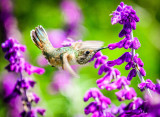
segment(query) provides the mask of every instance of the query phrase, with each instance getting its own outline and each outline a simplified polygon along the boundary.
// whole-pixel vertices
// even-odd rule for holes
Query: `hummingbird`
[[[67,71],[75,77],[79,77],[72,68],[71,65],[73,65],[77,64],[82,65],[88,63],[95,54],[99,51],[103,49],[107,48],[109,47],[101,47],[103,46],[103,42],[101,41],[88,41],[76,42],[72,44],[72,45],[68,47],[54,48],[50,42],[48,38],[48,36],[44,28],[40,25],[41,26],[36,27],[34,31],[33,29],[31,32],[31,38],[34,43],[42,52],[42,53],[48,61],[51,66],[53,67],[62,68],[62,69]]]

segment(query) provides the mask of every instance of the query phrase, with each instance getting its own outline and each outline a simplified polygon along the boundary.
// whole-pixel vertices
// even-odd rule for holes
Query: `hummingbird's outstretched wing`
[[[79,78],[79,77],[74,71],[71,67],[68,61],[68,58],[70,55],[66,53],[64,53],[63,56],[62,60],[63,58],[62,68],[67,71],[74,76],[74,77]]]
[[[98,49],[103,46],[104,42],[100,41],[84,41],[80,42],[75,42],[72,46],[76,49],[96,49],[94,50]]]
[[[32,30],[31,33],[31,38],[35,45],[41,50],[45,52],[48,52],[53,50],[54,49],[48,38],[48,36],[45,30],[42,26],[39,26],[34,29],[36,30]]]

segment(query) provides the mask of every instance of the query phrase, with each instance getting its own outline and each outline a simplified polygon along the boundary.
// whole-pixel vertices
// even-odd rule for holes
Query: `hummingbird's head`
[[[88,63],[95,54],[99,51],[108,47],[101,47],[103,48],[95,49],[83,49],[77,50],[78,52],[77,58],[76,59],[78,64],[84,64]]]

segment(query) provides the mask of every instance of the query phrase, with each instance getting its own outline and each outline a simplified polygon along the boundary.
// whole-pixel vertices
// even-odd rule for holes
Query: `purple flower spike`
[[[135,69],[132,69],[129,73],[127,77],[127,80],[131,81],[133,77],[136,77],[137,73]]]
[[[32,80],[29,78],[23,78],[23,74],[22,74],[24,71],[28,73],[30,75],[33,73],[43,74],[45,69],[33,66],[25,61],[23,56],[22,52],[25,52],[26,48],[26,47],[17,42],[15,39],[9,38],[11,39],[6,40],[2,45],[2,48],[5,53],[5,58],[9,61],[9,65],[5,67],[9,72],[13,71],[11,72],[19,73],[20,77],[16,79],[18,80],[17,81],[14,85],[14,87],[10,93],[10,94],[5,97],[4,101],[10,104],[10,106],[15,108],[15,104],[14,106],[11,106],[12,102],[18,98],[22,98],[21,99],[23,103],[24,110],[21,114],[22,117],[33,117],[37,116],[37,114],[34,109],[30,109],[32,108],[32,102],[38,103],[40,99],[37,95],[33,93],[29,93],[28,90],[28,89],[33,88],[36,82]],[[18,103],[17,101],[16,104]],[[20,108],[22,108],[21,106]],[[19,112],[19,109],[18,110]]]

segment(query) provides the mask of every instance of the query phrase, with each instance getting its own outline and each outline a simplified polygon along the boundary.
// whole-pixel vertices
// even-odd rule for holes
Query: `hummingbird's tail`
[[[31,33],[31,38],[35,45],[40,49],[44,51],[45,51],[45,49],[53,48],[53,47],[48,38],[48,36],[45,30],[42,26],[39,26],[34,29],[36,30],[32,30]]]

